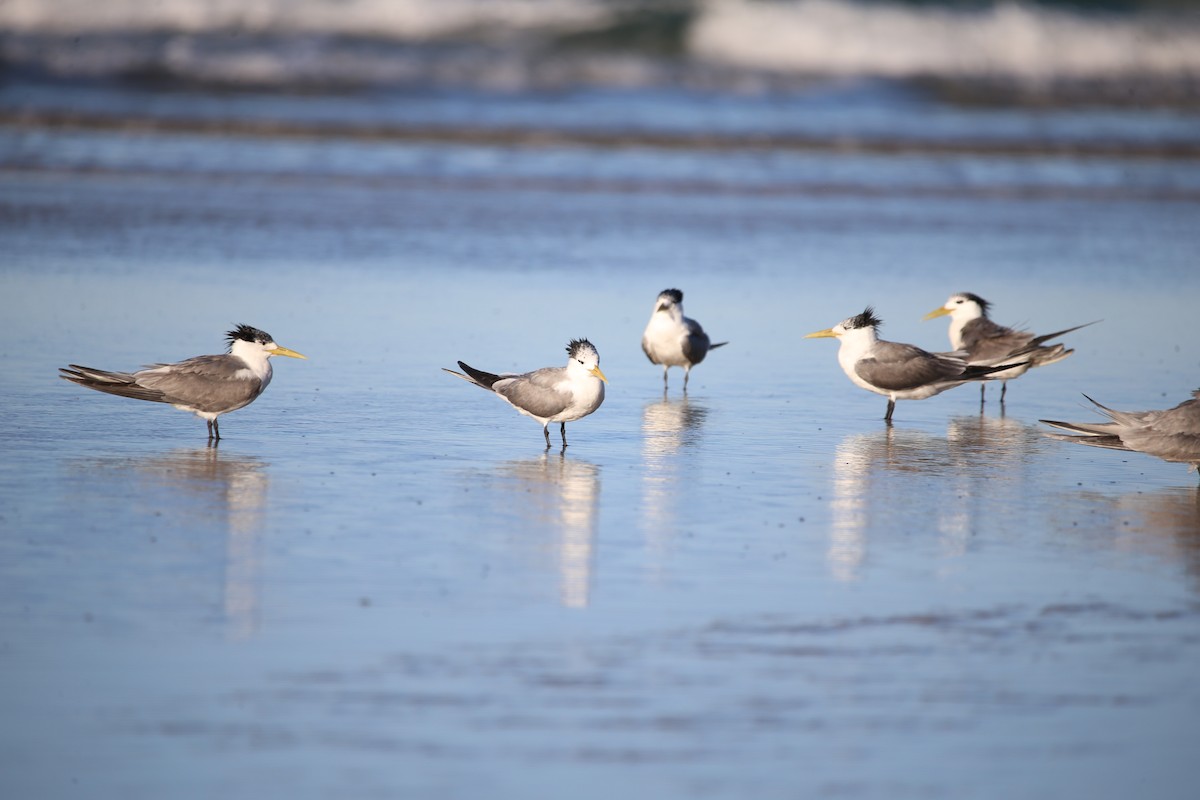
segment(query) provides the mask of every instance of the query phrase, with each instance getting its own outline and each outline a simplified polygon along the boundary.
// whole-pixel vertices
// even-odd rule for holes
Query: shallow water
[[[1198,385],[1196,164],[1191,161],[830,155],[792,157],[681,151],[382,145],[6,129],[0,200],[0,335],[7,423],[0,433],[0,792],[15,797],[480,795],[953,797],[1191,795],[1200,704],[1200,503],[1195,472],[1148,457],[1075,447],[1044,437],[1038,418],[1091,419],[1080,391],[1116,408],[1171,407]],[[997,320],[1043,331],[1103,319],[1069,337],[1075,356],[1010,384],[1005,412],[971,386],[898,407],[893,428],[881,423],[885,400],[852,387],[837,367],[834,344],[800,338],[875,303],[891,338],[944,350],[946,325],[919,317],[961,289],[992,299]],[[69,361],[116,369],[214,351],[235,322],[260,325],[310,361],[281,360],[266,395],[223,421],[220,447],[206,448],[201,421],[172,410],[87,392],[54,378]],[[574,336],[591,338],[611,383],[602,409],[569,427],[570,448],[544,452],[537,424],[439,370],[459,360],[497,371],[557,364]],[[674,371],[667,393],[637,344],[657,291],[672,285],[723,347],[695,370],[687,398]]]

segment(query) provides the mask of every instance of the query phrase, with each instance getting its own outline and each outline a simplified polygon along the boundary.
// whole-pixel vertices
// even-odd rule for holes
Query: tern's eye
[[[577,358],[577,362],[582,365],[583,365],[584,362],[582,360],[578,359]]]
[[[954,301],[957,303],[955,304],[961,305],[964,301],[961,299]]]

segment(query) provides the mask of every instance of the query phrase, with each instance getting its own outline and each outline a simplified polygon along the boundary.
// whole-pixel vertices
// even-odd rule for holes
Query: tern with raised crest
[[[642,348],[651,363],[663,366],[664,393],[667,388],[669,367],[674,366],[683,367],[685,373],[683,389],[686,393],[690,370],[693,366],[702,362],[710,350],[723,346],[729,342],[712,343],[698,322],[685,316],[683,312],[683,292],[677,289],[666,289],[657,296],[653,312],[642,336]]]
[[[60,370],[60,377],[90,389],[125,397],[168,404],[178,409],[194,413],[206,421],[209,441],[220,440],[218,416],[248,406],[266,389],[272,378],[273,371],[269,360],[273,355],[305,359],[303,355],[277,344],[269,334],[247,325],[240,325],[228,334],[229,346],[226,354],[197,356],[179,362],[153,364],[135,372],[112,372],[73,364]]]
[[[548,367],[521,374],[508,373],[494,374],[473,368],[461,361],[457,362],[463,372],[442,368],[447,372],[498,395],[522,414],[533,418],[542,424],[547,450],[551,446],[548,425],[554,422],[559,422],[563,448],[567,446],[565,423],[577,420],[594,412],[604,401],[606,377],[600,369],[598,350],[586,339],[573,339],[566,348],[569,357],[565,367]]]
[[[952,295],[944,305],[929,312],[923,319],[928,320],[943,316],[950,315],[949,337],[952,349],[966,351],[969,365],[991,366],[1019,359],[1026,363],[993,375],[991,379],[1000,380],[1002,385],[1000,403],[1004,403],[1008,381],[1021,376],[1031,368],[1049,365],[1066,358],[1075,351],[1060,343],[1045,345],[1051,340],[1096,323],[1092,322],[1043,335],[1000,325],[989,318],[990,303],[976,294],[966,292]],[[984,399],[987,384],[981,384],[981,403]]]
[[[924,399],[973,380],[986,380],[991,374],[1020,365],[1012,364],[985,367],[968,365],[964,352],[932,353],[912,345],[887,341],[877,337],[881,321],[869,305],[862,313],[847,319],[832,328],[808,334],[804,338],[835,338],[839,340],[838,360],[843,370],[853,383],[861,388],[889,397],[884,421],[891,421],[896,401]]]

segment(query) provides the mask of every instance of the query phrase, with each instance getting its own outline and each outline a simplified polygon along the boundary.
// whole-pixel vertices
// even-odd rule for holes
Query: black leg
[[[1000,399],[1000,403],[1003,405],[1005,401],[1005,398],[1007,386],[1007,381],[1002,381],[1002,389]]]
[[[220,439],[218,418],[214,418],[212,422],[213,431],[214,437],[213,435],[214,441],[219,441]]]
[[[891,422],[895,406],[895,401],[890,399],[889,398],[885,416],[884,421]]]
[[[548,431],[548,422],[543,429],[544,434],[546,443],[546,449],[549,450],[551,445],[550,441],[550,437]]]
[[[213,438],[213,420],[206,420],[206,424],[208,439],[210,442]]]
[[[981,406],[985,403],[986,386],[986,382],[980,382],[980,386],[981,390],[980,397]]]
[[[663,369],[663,373],[664,393],[666,392],[668,385],[668,374],[669,366],[664,365]]]
[[[560,431],[562,439],[562,445],[564,449],[567,447],[567,442],[565,430],[565,421],[560,424]]]
[[[683,386],[683,390],[685,394],[687,389],[688,380],[690,376],[690,364],[685,366],[685,376]]]

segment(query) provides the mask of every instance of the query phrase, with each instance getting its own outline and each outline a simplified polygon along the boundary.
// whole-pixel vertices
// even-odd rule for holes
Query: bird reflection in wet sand
[[[189,491],[209,493],[218,509],[224,512],[227,526],[223,599],[224,612],[232,639],[245,639],[257,634],[260,622],[260,605],[261,539],[269,482],[266,463],[252,457],[233,457],[214,448],[178,451],[165,458],[147,463],[147,468],[163,470],[163,478],[178,487]]]
[[[1125,412],[1109,408],[1084,395],[1107,418],[1108,422],[1069,422],[1039,420],[1043,423],[1076,435],[1046,434],[1053,438],[1108,449],[1141,452],[1171,462],[1188,463],[1192,471],[1200,469],[1200,390],[1194,390],[1192,399],[1166,410]]]
[[[137,477],[136,485],[109,488],[110,492],[125,492],[137,499],[139,505],[152,505],[162,516],[157,526],[164,530],[186,531],[193,527],[209,525],[215,519],[224,531],[224,553],[219,557],[223,566],[222,607],[230,638],[247,639],[258,633],[260,608],[261,540],[267,506],[267,494],[270,482],[267,463],[253,456],[234,456],[213,446],[194,449],[182,449],[142,458],[92,459],[81,462],[81,469],[123,483],[126,473]],[[189,549],[190,557],[203,556],[206,551]],[[198,573],[208,574],[201,564]]]
[[[1181,566],[1193,580],[1196,590],[1200,590],[1200,487],[1162,487],[1156,491],[1128,491],[1117,486],[1102,492],[1088,487],[1064,492],[1051,498],[1056,510],[1055,521],[1060,534],[1078,541],[1080,547],[1092,551],[1105,547],[1116,553],[1145,555],[1173,566]]]
[[[1200,589],[1200,488],[1174,487],[1153,491],[1132,491],[1114,495],[1090,490],[1069,493],[1061,498],[1060,507],[1069,513],[1077,509],[1087,514],[1088,525],[1071,526],[1072,530],[1088,536],[1088,547],[1094,547],[1098,537],[1109,538],[1110,546],[1117,551],[1150,555],[1168,563],[1182,565]]]
[[[1012,496],[1014,504],[1028,491],[1023,465],[1039,438],[1035,429],[1012,420],[970,416],[951,419],[945,438],[915,431],[899,431],[891,427],[877,433],[848,435],[837,447],[832,468],[832,525],[827,560],[832,575],[839,580],[857,579],[868,555],[868,540],[873,529],[891,536],[898,530],[935,533],[947,567],[967,550],[980,511],[979,503]]]
[[[668,400],[665,390],[662,401],[647,403],[643,410],[642,430],[643,454],[643,498],[644,516],[652,547],[661,551],[667,545],[663,538],[675,530],[674,503],[681,493],[676,486],[682,481],[679,451],[697,442],[708,410],[705,406],[694,403],[685,396],[675,401]]]
[[[591,590],[600,493],[600,470],[597,465],[556,454],[547,453],[538,458],[508,462],[500,466],[498,473],[501,477],[515,480],[513,491],[521,501],[516,505],[536,528],[551,527],[558,537],[555,545],[560,586],[559,594],[562,605],[569,608],[583,608],[589,606]]]
[[[1032,453],[1037,443],[1042,439],[1040,431],[1036,427],[1007,417],[1002,410],[999,416],[990,417],[982,414],[961,416],[950,419],[947,425],[947,441],[950,449],[962,458],[986,463],[991,470],[999,475],[1005,476],[1020,468],[1020,464]]]
[[[857,579],[866,560],[868,548],[868,535],[873,519],[888,517],[893,500],[886,486],[876,485],[881,471],[916,472],[939,472],[945,469],[945,445],[934,437],[916,432],[897,433],[890,425],[880,434],[857,434],[846,437],[837,447],[832,470],[833,496],[830,505],[833,519],[826,558],[831,574],[837,580],[848,581]]]

